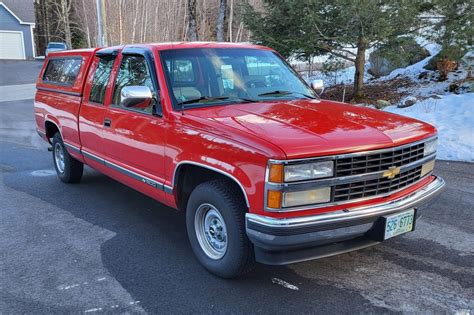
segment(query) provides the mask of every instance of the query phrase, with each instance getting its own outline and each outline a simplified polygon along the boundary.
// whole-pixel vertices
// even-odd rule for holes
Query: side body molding
[[[250,203],[249,205],[248,197],[244,188],[240,181],[232,175],[224,171],[208,165],[192,161],[184,160],[178,163],[175,168],[173,175],[172,183],[173,187],[176,187],[177,183],[177,175],[181,166],[184,165],[188,164],[189,165],[193,165],[205,168],[214,171],[223,175],[229,178],[236,183],[237,183],[241,190],[244,196],[247,207],[250,208]]]

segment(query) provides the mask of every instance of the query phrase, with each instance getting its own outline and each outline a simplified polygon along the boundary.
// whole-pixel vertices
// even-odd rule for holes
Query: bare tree
[[[187,39],[191,40],[192,41],[197,41],[198,39],[197,27],[196,16],[196,0],[187,0],[187,17],[188,21],[187,34]]]
[[[230,7],[229,16],[228,33],[228,38],[231,43],[233,40],[233,26],[234,8],[234,0],[230,0]]]
[[[132,42],[135,42],[135,38],[137,26],[138,12],[139,12],[138,8],[135,8],[135,18],[134,16],[132,31],[133,29],[132,38]]]
[[[58,32],[59,31],[63,34],[64,38],[63,38],[68,47],[72,47],[72,34],[71,30],[72,26],[70,17],[72,9],[72,0],[58,0],[56,1],[48,1],[48,3],[52,5],[50,7],[54,13],[57,23],[56,27]]]
[[[119,0],[119,6],[118,10],[119,16],[118,23],[119,21],[119,44],[122,44],[123,42],[123,25],[122,27],[123,21],[122,14],[123,0]]]
[[[258,6],[263,0],[104,0],[100,2],[103,9],[103,36],[108,45],[114,45],[130,43],[174,41],[190,40],[191,41],[200,40],[240,41],[249,39],[250,33],[245,27],[241,20],[243,3],[247,2],[252,5]],[[76,48],[84,46],[94,47],[98,45],[98,32],[96,4],[95,0],[34,0],[37,17],[36,37],[40,52],[44,49],[48,41],[64,41]]]
[[[88,16],[87,12],[86,14],[85,0],[82,0],[82,7],[84,19],[84,23],[83,24],[85,28],[86,38],[87,42],[87,46],[89,47],[93,46],[91,44],[91,35],[89,27]]]
[[[36,27],[35,28],[35,41],[37,45],[37,51],[38,55],[42,54],[46,48],[47,43],[50,41],[50,29],[49,22],[47,16],[47,5],[45,0],[35,0],[34,4],[35,6]]]
[[[216,40],[219,41],[224,41],[224,25],[226,12],[227,4],[227,0],[220,0],[220,4],[218,14],[216,25]]]

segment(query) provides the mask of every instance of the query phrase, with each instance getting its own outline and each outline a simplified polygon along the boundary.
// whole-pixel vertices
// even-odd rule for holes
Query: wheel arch
[[[187,161],[182,161],[177,164],[174,171],[173,176],[172,182],[173,188],[179,188],[178,184],[180,180],[182,170],[183,170],[187,167],[195,167],[203,169],[208,172],[212,172],[224,177],[228,179],[239,187],[241,191],[243,197],[247,208],[250,208],[250,204],[248,198],[247,192],[241,182],[233,175],[227,172],[212,166],[207,165],[202,163],[191,161],[185,160]],[[177,197],[179,192],[177,189],[176,195]]]
[[[46,136],[49,142],[51,143],[51,140],[50,140],[54,135],[57,132],[59,132],[61,136],[61,137],[64,141],[63,135],[62,137],[62,132],[57,123],[49,119],[46,119],[45,122],[45,130]]]

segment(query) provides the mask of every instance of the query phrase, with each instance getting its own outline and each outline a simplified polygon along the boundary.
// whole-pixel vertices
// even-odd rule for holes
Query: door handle
[[[110,127],[112,122],[111,119],[106,118],[105,120],[104,118],[104,127]]]

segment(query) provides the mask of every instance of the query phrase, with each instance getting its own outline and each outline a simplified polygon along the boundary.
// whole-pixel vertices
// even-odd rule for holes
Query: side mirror
[[[147,100],[152,100],[153,96],[151,91],[149,87],[145,86],[127,86],[121,89],[121,100],[120,105],[128,108],[133,107]]]
[[[323,93],[324,89],[324,84],[323,80],[319,79],[317,80],[312,80],[310,86],[311,84],[311,88],[319,95]]]

